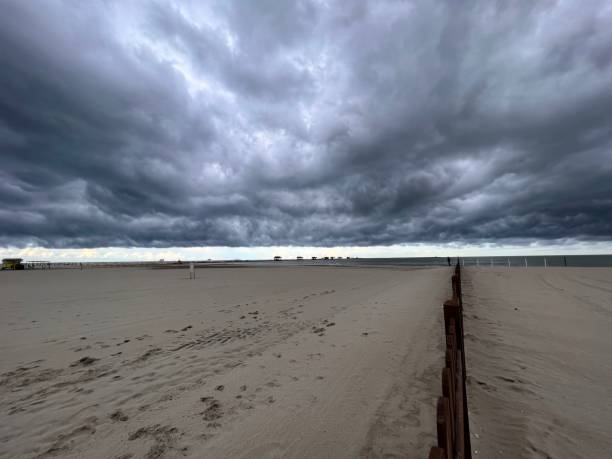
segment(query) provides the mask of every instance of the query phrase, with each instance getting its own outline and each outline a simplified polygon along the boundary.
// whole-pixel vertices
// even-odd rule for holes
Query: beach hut
[[[19,258],[6,258],[2,260],[2,270],[24,270],[25,268],[24,264],[22,262],[23,259]]]

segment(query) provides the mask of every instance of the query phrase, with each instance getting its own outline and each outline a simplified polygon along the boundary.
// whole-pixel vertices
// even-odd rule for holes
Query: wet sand
[[[468,379],[468,396],[473,450],[478,451],[478,458],[611,458],[612,451],[612,268],[469,268],[464,271],[463,283],[465,317],[464,326]]]
[[[441,304],[450,293],[449,268],[428,269],[285,267],[275,268],[200,269],[195,280],[188,280],[188,270],[106,269],[0,273],[0,328],[0,457],[172,458],[177,457],[425,457],[435,441],[435,402],[439,392],[439,371],[443,363]]]

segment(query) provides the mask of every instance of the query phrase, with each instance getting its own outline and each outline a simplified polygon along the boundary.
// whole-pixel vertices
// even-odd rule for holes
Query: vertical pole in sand
[[[507,260],[508,267],[510,267],[511,266],[509,257]]]
[[[544,258],[544,267],[547,268],[547,261],[545,257]]]
[[[528,266],[527,260],[528,259],[524,258],[525,267],[527,268]]]
[[[463,257],[462,260],[463,267],[465,267],[465,260]]]
[[[190,262],[190,267],[189,265],[190,271],[190,279],[195,279],[194,263],[192,262]]]
[[[491,257],[490,262],[490,266],[493,267],[493,260]]]
[[[479,260],[477,257],[476,262],[477,267],[479,267]]]

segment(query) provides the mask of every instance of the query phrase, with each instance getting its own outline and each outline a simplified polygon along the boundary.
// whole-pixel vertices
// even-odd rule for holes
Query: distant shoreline
[[[260,266],[264,267],[293,266],[328,266],[357,267],[361,266],[372,267],[376,266],[399,267],[418,267],[447,266],[447,257],[413,257],[411,258],[339,258],[326,260],[322,259],[283,259],[275,262],[271,259],[263,260],[199,260],[161,261],[127,261],[105,262],[45,262],[25,260],[26,270],[39,269],[81,269],[104,268],[140,268],[163,269],[187,269],[192,262],[197,269],[210,268],[227,268]],[[599,254],[597,255],[495,256],[469,257],[450,257],[452,264],[459,260],[464,267],[474,266],[487,267],[494,266],[503,267],[612,267],[612,254]]]

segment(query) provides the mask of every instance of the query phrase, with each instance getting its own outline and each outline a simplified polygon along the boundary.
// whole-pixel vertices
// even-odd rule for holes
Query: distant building
[[[301,256],[297,256],[297,260],[303,260],[303,257]]]
[[[317,258],[318,257],[314,256],[310,258],[313,260],[317,260]]]
[[[24,270],[25,268],[24,264],[22,262],[23,258],[6,258],[2,260],[2,270]]]
[[[274,256],[274,261],[281,261],[282,259],[282,257],[280,256]]]

